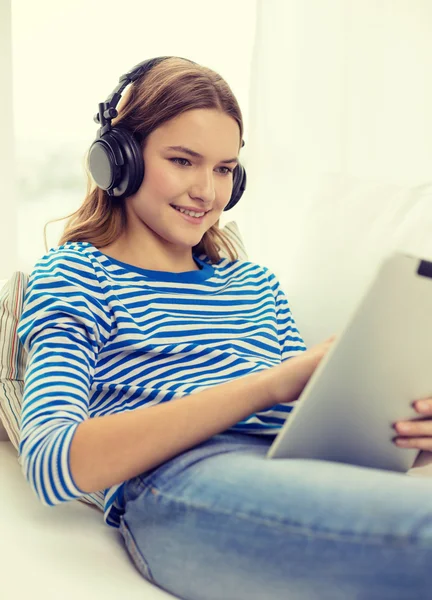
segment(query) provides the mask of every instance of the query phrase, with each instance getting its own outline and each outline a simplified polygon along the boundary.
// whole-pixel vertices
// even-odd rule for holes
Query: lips
[[[198,225],[202,223],[204,221],[206,214],[205,214],[200,217],[195,217],[185,213],[178,210],[172,205],[171,205],[173,209],[176,213],[177,212],[182,219],[185,220],[194,225]]]
[[[201,209],[189,207],[180,206],[174,205],[170,205],[174,208],[177,209],[181,209],[190,211],[198,213],[200,213],[204,212],[204,214],[207,214],[208,210],[206,211]]]

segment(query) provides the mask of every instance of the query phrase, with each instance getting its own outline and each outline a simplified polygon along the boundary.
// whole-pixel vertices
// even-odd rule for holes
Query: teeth
[[[198,212],[191,211],[174,206],[174,208],[180,212],[195,217],[199,217],[204,216],[205,212],[198,213]]]

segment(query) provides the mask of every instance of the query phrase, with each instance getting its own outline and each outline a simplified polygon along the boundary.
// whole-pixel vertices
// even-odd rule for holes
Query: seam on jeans
[[[147,490],[156,502],[159,501],[157,496],[176,504],[182,505],[186,508],[191,508],[212,514],[216,513],[221,515],[225,515],[262,524],[274,528],[279,528],[283,527],[286,531],[331,540],[341,540],[355,544],[364,544],[388,546],[401,547],[411,546],[416,547],[431,547],[432,543],[417,537],[407,536],[395,536],[391,534],[384,536],[376,536],[365,534],[359,534],[349,531],[343,531],[337,532],[330,530],[309,527],[290,521],[271,518],[271,516],[260,516],[249,513],[245,513],[233,511],[223,510],[191,501],[186,502],[158,489],[155,485],[147,485]]]
[[[138,545],[135,540],[133,534],[123,516],[120,518],[120,530],[123,536],[128,551],[139,572],[148,580],[153,583],[155,583],[150,567],[140,550]]]

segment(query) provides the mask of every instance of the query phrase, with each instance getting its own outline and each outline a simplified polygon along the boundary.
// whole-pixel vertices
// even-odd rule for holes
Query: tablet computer
[[[287,420],[269,449],[266,458],[295,458],[327,460],[380,469],[405,472],[412,467],[418,454],[418,449],[397,447],[392,440],[398,435],[392,424],[400,420],[423,419],[412,407],[413,401],[432,395],[432,262],[402,253],[394,253],[386,257],[346,325],[317,367],[303,390]]]

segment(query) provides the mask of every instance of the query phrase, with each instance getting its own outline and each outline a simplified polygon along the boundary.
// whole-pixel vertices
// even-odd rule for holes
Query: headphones
[[[118,85],[104,102],[98,104],[98,111],[93,120],[101,125],[89,150],[88,165],[90,173],[97,186],[106,192],[110,196],[118,198],[127,197],[135,193],[142,183],[145,170],[141,147],[136,137],[124,127],[118,126],[111,126],[111,120],[118,115],[116,108],[123,91],[129,84],[134,82],[153,67],[171,56],[163,56],[144,61],[135,66],[128,72],[120,77]],[[233,172],[233,188],[231,198],[224,211],[229,210],[235,206],[240,199],[246,187],[246,172],[243,166],[238,164]],[[194,64],[198,64],[188,59],[183,59]]]

